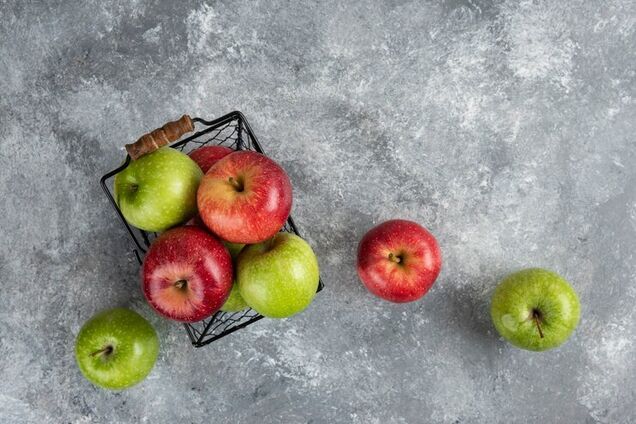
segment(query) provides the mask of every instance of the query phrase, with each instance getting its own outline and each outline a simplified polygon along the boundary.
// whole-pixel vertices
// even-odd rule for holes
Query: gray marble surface
[[[0,186],[1,190],[0,423],[411,423],[636,422],[636,280],[635,3],[631,1],[366,1],[337,2],[224,1],[206,4],[192,1],[40,2],[0,1]],[[287,320],[265,320],[200,350],[191,347],[181,326],[160,319],[146,306],[138,287],[137,267],[127,237],[99,188],[98,177],[123,160],[122,146],[146,131],[185,113],[212,119],[236,108],[246,114],[268,153],[288,170],[295,189],[294,216],[318,255],[326,288],[305,313]],[[572,282],[582,301],[582,322],[572,338],[559,349],[539,354],[514,349],[497,336],[488,316],[489,298],[500,277],[526,265],[556,269]],[[404,305],[389,304],[371,296],[357,280],[353,261],[357,241],[370,226],[392,217],[413,218],[429,228],[440,240],[445,262],[439,281],[422,301]],[[74,338],[83,322],[101,308],[126,305],[146,316],[159,331],[161,355],[152,375],[137,387],[116,394],[98,389],[82,378],[73,359]]]

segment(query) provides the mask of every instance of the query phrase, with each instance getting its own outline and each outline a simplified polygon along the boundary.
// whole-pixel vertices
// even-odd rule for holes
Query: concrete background
[[[636,4],[632,1],[371,1],[339,2],[226,1],[206,4],[192,1],[35,2],[7,1],[0,2],[0,184],[1,190],[0,421],[4,423],[200,423],[357,423],[636,422],[636,260],[635,26]],[[304,314],[284,321],[265,320],[200,350],[192,349],[181,326],[157,318],[142,300],[128,238],[99,188],[97,178],[123,160],[122,146],[148,130],[186,113],[211,119],[234,109],[244,111],[269,154],[287,168],[295,188],[294,218],[318,253],[326,288]],[[572,339],[559,349],[540,354],[517,350],[498,338],[488,316],[489,298],[498,280],[508,272],[527,266],[545,266],[570,279],[582,300],[582,320]],[[395,306],[374,298],[358,282],[353,265],[356,242],[370,226],[392,217],[413,218],[431,229],[442,245],[445,262],[439,281],[421,302]],[[161,356],[148,381],[118,394],[97,389],[81,377],[73,358],[74,338],[83,322],[99,310],[118,305],[131,307],[150,319],[160,334]]]

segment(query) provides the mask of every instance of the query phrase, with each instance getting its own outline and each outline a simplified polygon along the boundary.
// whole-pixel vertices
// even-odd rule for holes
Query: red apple
[[[188,154],[193,161],[197,163],[205,175],[209,168],[219,160],[233,152],[235,150],[225,146],[213,145],[215,146],[204,146],[192,151]]]
[[[237,151],[225,157],[212,166],[204,176],[198,189],[197,202],[200,218],[210,230],[224,240],[235,243],[252,244],[261,242],[272,237],[281,229],[288,217],[292,206],[292,189],[290,181],[284,170],[275,162],[262,154],[251,151]]]
[[[183,226],[166,231],[153,242],[144,259],[142,270],[142,287],[144,295],[156,312],[167,318],[184,322],[193,322],[201,320],[213,314],[223,305],[230,293],[233,279],[232,260],[226,248],[217,238],[200,228],[193,226]]]
[[[441,269],[441,253],[436,240],[430,232],[415,222],[404,220],[389,220],[369,230],[358,244],[357,269],[360,278],[369,291],[379,297],[393,302],[402,303],[416,300],[424,296],[434,283]]]

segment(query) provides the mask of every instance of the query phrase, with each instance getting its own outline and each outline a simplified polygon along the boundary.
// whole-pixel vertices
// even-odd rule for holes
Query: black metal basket
[[[226,146],[236,150],[250,150],[264,153],[245,117],[241,112],[235,111],[212,121],[208,121],[194,117],[192,121],[205,127],[192,135],[171,145],[171,147],[187,153],[201,147],[209,144]],[[259,320],[264,317],[253,310],[248,308],[238,312],[218,312],[209,318],[195,323],[189,323],[183,324],[194,347],[201,347]],[[145,254],[152,241],[158,235],[132,227],[127,223],[115,201],[109,187],[109,180],[128,166],[132,159],[128,155],[123,165],[104,175],[100,181],[101,185],[111,204],[115,209],[120,219],[134,243],[133,251],[140,265]],[[299,231],[290,216],[281,231],[294,233],[300,236]],[[322,290],[323,284],[321,279],[317,291]]]

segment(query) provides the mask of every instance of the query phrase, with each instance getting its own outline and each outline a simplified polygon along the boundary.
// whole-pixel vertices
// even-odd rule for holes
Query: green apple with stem
[[[157,232],[162,231],[186,221],[195,215],[197,211],[197,190],[203,174],[200,168],[188,155],[169,147],[163,147],[151,153],[146,154],[133,161],[123,170],[116,175],[114,183],[115,200],[125,219],[134,226],[146,231]]]
[[[248,306],[240,294],[239,288],[235,278],[228,298],[220,310],[226,312],[237,312],[246,309]],[[239,254],[246,244],[234,243],[223,241],[223,243],[227,248],[232,258],[235,270],[236,268],[236,261]]]
[[[104,388],[115,390],[125,389],[142,381],[149,373],[155,364],[158,354],[159,344],[156,332],[153,328],[142,316],[135,312],[124,308],[116,308],[103,311],[95,315],[83,325],[76,339],[75,354],[77,363],[83,375],[91,382]]]
[[[309,244],[297,235],[281,232],[264,242],[247,246],[241,252],[237,261],[237,280],[241,296],[250,307],[265,316],[275,318],[282,318],[291,316],[303,310],[310,304],[316,293],[319,282],[319,269],[317,259]]]
[[[580,318],[580,305],[578,297],[571,285],[559,275],[551,271],[538,268],[531,268],[519,271],[509,275],[499,284],[494,293],[491,306],[491,316],[494,324],[499,334],[515,346],[532,351],[543,351],[557,347],[567,340],[577,326]]]

